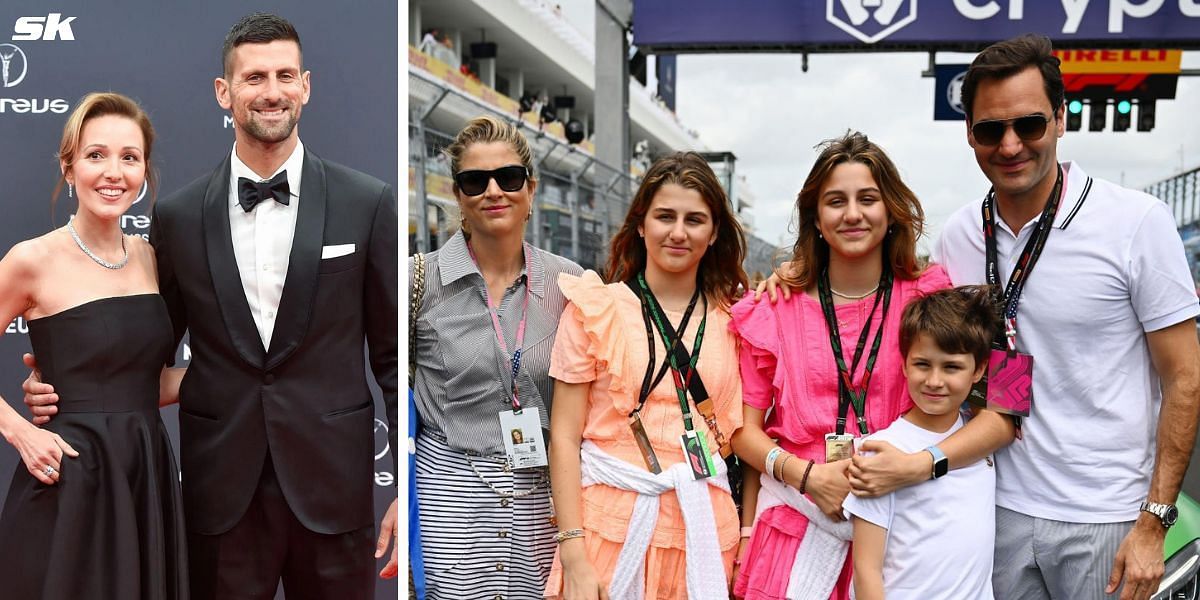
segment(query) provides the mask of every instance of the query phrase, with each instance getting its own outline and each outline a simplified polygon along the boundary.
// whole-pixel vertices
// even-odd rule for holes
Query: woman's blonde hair
[[[489,115],[484,115],[471,120],[456,136],[451,144],[442,151],[450,161],[451,171],[453,175],[459,172],[463,156],[468,148],[474,144],[502,142],[510,146],[528,172],[528,179],[537,182],[533,164],[531,147],[516,125]]]
[[[62,187],[66,182],[66,173],[74,164],[83,129],[87,122],[98,117],[113,115],[128,118],[138,125],[144,137],[143,160],[146,167],[146,179],[152,198],[157,192],[157,174],[153,168],[152,157],[152,149],[155,138],[155,133],[147,113],[136,101],[122,94],[110,92],[92,92],[83,97],[69,116],[64,128],[57,156],[62,168],[52,199],[57,199]]]

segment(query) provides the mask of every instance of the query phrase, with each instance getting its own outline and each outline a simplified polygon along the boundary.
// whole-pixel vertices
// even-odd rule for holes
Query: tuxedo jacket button
[[[268,373],[264,376],[263,380],[265,384],[269,385],[273,383],[275,379],[273,374],[272,373]]]

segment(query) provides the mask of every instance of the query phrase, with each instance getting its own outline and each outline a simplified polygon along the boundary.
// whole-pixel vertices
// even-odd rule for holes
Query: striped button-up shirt
[[[414,396],[423,429],[445,437],[451,449],[487,455],[503,455],[504,449],[498,414],[512,408],[511,354],[501,350],[487,307],[485,281],[468,252],[462,232],[456,233],[441,249],[426,255],[424,300],[417,320],[415,356]],[[514,348],[527,286],[530,294],[518,387],[522,407],[539,407],[543,429],[548,429],[553,383],[547,372],[559,319],[566,302],[556,282],[560,273],[581,274],[583,269],[573,262],[525,244],[530,259],[517,279],[506,289],[498,310],[501,327],[510,353]],[[414,262],[409,258],[410,282]]]

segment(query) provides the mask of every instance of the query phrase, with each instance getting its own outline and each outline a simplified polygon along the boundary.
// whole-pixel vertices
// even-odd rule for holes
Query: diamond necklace
[[[123,268],[128,262],[129,257],[125,242],[124,234],[121,235],[121,244],[124,255],[120,261],[115,263],[108,262],[95,254],[86,246],[79,236],[73,225],[73,217],[65,226],[76,244],[88,257],[101,266],[111,270],[115,270]]]

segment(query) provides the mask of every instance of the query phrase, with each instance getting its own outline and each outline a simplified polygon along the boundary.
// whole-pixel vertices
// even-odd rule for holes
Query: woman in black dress
[[[171,324],[158,291],[154,252],[141,237],[123,235],[118,221],[145,189],[154,187],[150,160],[154,133],[146,113],[130,98],[109,92],[86,95],[68,118],[58,155],[62,174],[54,197],[66,183],[68,197],[77,197],[78,210],[66,226],[14,246],[0,262],[0,323],[24,315],[43,380],[53,385],[59,397],[58,415],[42,428],[28,423],[9,404],[0,401],[0,433],[19,451],[24,468],[16,469],[0,519],[0,595],[7,599],[181,600],[187,597],[185,542],[177,466],[159,413],[160,379],[166,395],[176,394],[182,369],[163,370],[174,350]]]

